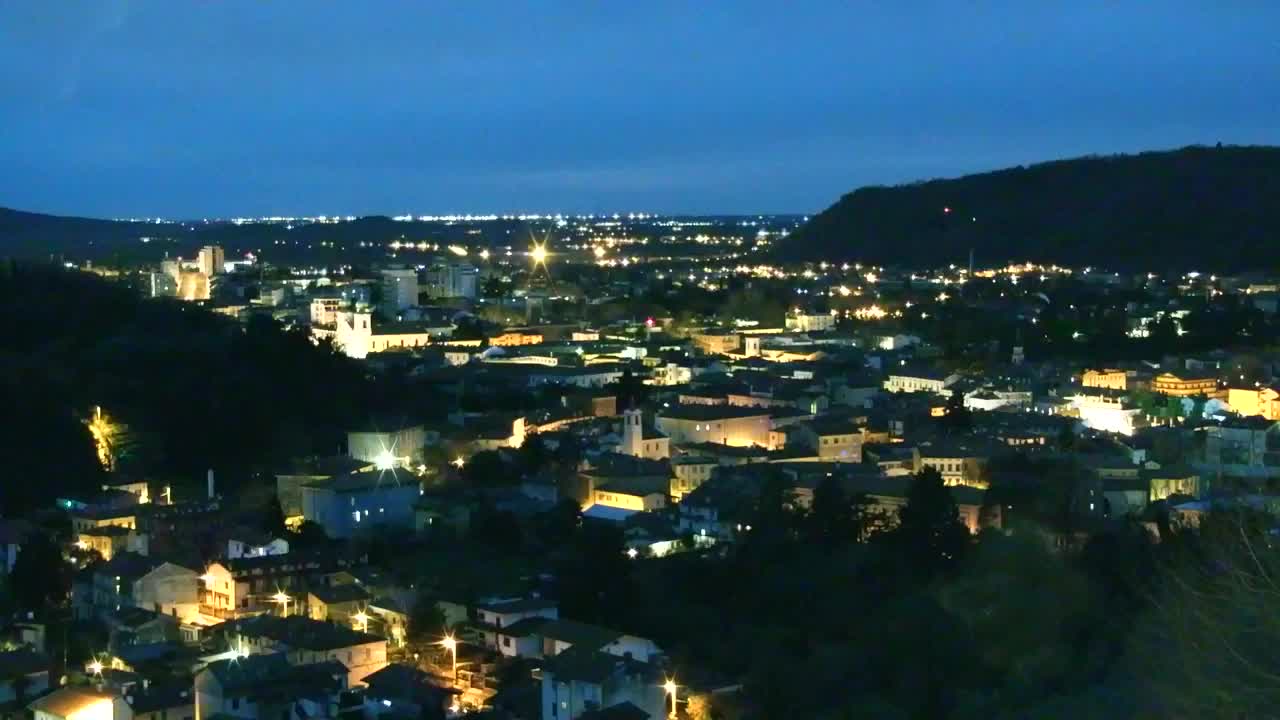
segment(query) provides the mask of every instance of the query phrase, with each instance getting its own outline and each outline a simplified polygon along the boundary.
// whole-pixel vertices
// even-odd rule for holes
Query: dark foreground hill
[[[1064,160],[944,180],[935,180],[894,187],[865,187],[848,194],[780,244],[775,254],[782,260],[845,260],[911,266],[965,263],[972,248],[980,265],[1025,260],[1076,266],[1091,265],[1120,269],[1217,270],[1276,269],[1280,260],[1280,147],[1200,147],[1196,146],[1172,151]]]

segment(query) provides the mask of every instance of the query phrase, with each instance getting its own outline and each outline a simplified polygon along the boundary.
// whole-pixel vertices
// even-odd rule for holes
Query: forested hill
[[[892,187],[872,186],[852,191],[778,245],[775,255],[782,261],[861,261],[887,265],[917,266],[966,263],[971,248],[979,265],[991,266],[1006,261],[1034,261],[1074,266],[1091,265],[1128,270],[1219,270],[1277,269],[1280,261],[1280,147],[1241,146],[1195,147],[1170,151],[1064,160],[961,177]]]

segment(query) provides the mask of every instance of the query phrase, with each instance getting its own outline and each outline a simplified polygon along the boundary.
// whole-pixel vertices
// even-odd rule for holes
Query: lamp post
[[[452,667],[453,681],[456,686],[457,680],[457,650],[458,642],[454,636],[447,635],[440,641],[440,645],[450,651],[452,658]]]
[[[353,619],[357,622],[357,628],[363,632],[368,632],[369,615],[364,611],[362,610],[353,615]]]
[[[664,691],[669,695],[671,703],[671,709],[669,717],[673,718],[677,718],[677,694],[678,686],[673,679],[667,679],[663,686]]]
[[[271,599],[282,606],[282,617],[287,617],[288,613],[288,606],[291,599],[289,596],[282,591],[278,591]]]

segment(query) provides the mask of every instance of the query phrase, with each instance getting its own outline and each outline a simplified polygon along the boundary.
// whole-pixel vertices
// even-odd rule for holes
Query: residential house
[[[335,622],[342,624],[351,624],[353,616],[362,613],[368,617],[367,607],[372,596],[360,585],[352,583],[332,586],[321,585],[313,587],[306,592],[306,615],[315,620]]]
[[[111,690],[101,690],[87,686],[64,685],[32,702],[27,707],[33,714],[35,720],[130,720],[131,715],[122,697]]]
[[[387,663],[386,639],[346,627],[316,620],[300,615],[285,617],[270,615],[261,615],[229,621],[215,628],[213,632],[224,637],[228,648],[238,652],[254,655],[265,653],[284,653],[290,664],[299,665],[336,661],[346,669],[348,686],[357,684],[367,675],[383,668]]]
[[[319,524],[329,537],[346,538],[371,527],[382,527],[411,529],[414,525],[414,504],[420,493],[419,483],[415,477],[405,471],[394,469],[347,474],[322,483],[308,483],[301,486],[303,515],[305,519]]]
[[[1210,425],[1205,428],[1204,459],[1204,469],[1216,475],[1225,475],[1242,478],[1261,479],[1280,477],[1280,422],[1267,420],[1259,416],[1241,418],[1230,418],[1217,425]]]
[[[663,676],[659,668],[645,662],[582,648],[574,648],[546,661],[540,671],[542,720],[578,720],[584,718],[660,718],[666,715],[665,705],[666,695],[662,686]]]
[[[148,535],[129,527],[118,525],[108,525],[89,528],[77,534],[76,545],[80,550],[95,551],[105,560],[109,560],[120,552],[131,552],[146,556],[149,552]]]
[[[797,432],[802,441],[815,452],[820,461],[849,462],[857,463],[862,461],[862,430],[851,421],[834,418],[821,418],[797,425]]]
[[[340,662],[324,661],[303,665],[292,664],[284,655],[276,653],[219,660],[211,663],[194,677],[195,720],[211,720],[215,718],[237,718],[243,720],[280,720],[284,718],[337,718],[339,696],[348,686],[348,672]]]
[[[433,676],[412,665],[396,663],[388,666],[365,677],[363,681],[366,685],[364,710],[366,717],[376,718],[386,715],[398,718],[413,718],[421,720],[443,720],[457,693],[453,688],[441,687]]]
[[[475,606],[477,620],[475,627],[479,633],[485,646],[508,656],[540,657],[541,643],[529,644],[529,650],[538,654],[520,654],[515,646],[524,635],[512,635],[511,627],[522,626],[525,630],[534,626],[521,621],[536,619],[541,621],[558,619],[558,608],[556,602],[540,598],[523,598],[480,603]]]

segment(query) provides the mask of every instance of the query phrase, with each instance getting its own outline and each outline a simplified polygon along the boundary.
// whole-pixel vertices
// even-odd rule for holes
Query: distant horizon
[[[843,196],[861,189],[879,187],[887,188],[939,181],[953,180],[1011,169],[1067,161],[1119,156],[1134,156],[1152,153],[1168,153],[1191,148],[1213,148],[1220,145],[1224,148],[1280,148],[1280,144],[1214,141],[1188,143],[1176,146],[1112,152],[1092,152],[975,169],[951,175],[913,178],[894,182],[870,182],[846,189],[831,198],[830,202],[815,210],[790,212],[766,211],[741,211],[725,212],[713,211],[611,210],[580,211],[575,210],[467,211],[424,212],[420,210],[388,212],[384,211],[346,212],[285,213],[275,212],[261,214],[235,213],[222,215],[208,214],[184,215],[102,215],[16,206],[0,199],[0,209],[59,217],[120,222],[231,222],[239,219],[248,222],[276,222],[291,219],[313,221],[322,217],[344,222],[379,217],[396,219],[411,215],[413,221],[443,221],[447,218],[463,219],[468,217],[476,221],[569,218],[582,218],[586,217],[628,219],[629,214],[667,218],[690,217],[812,217],[833,205]]]

